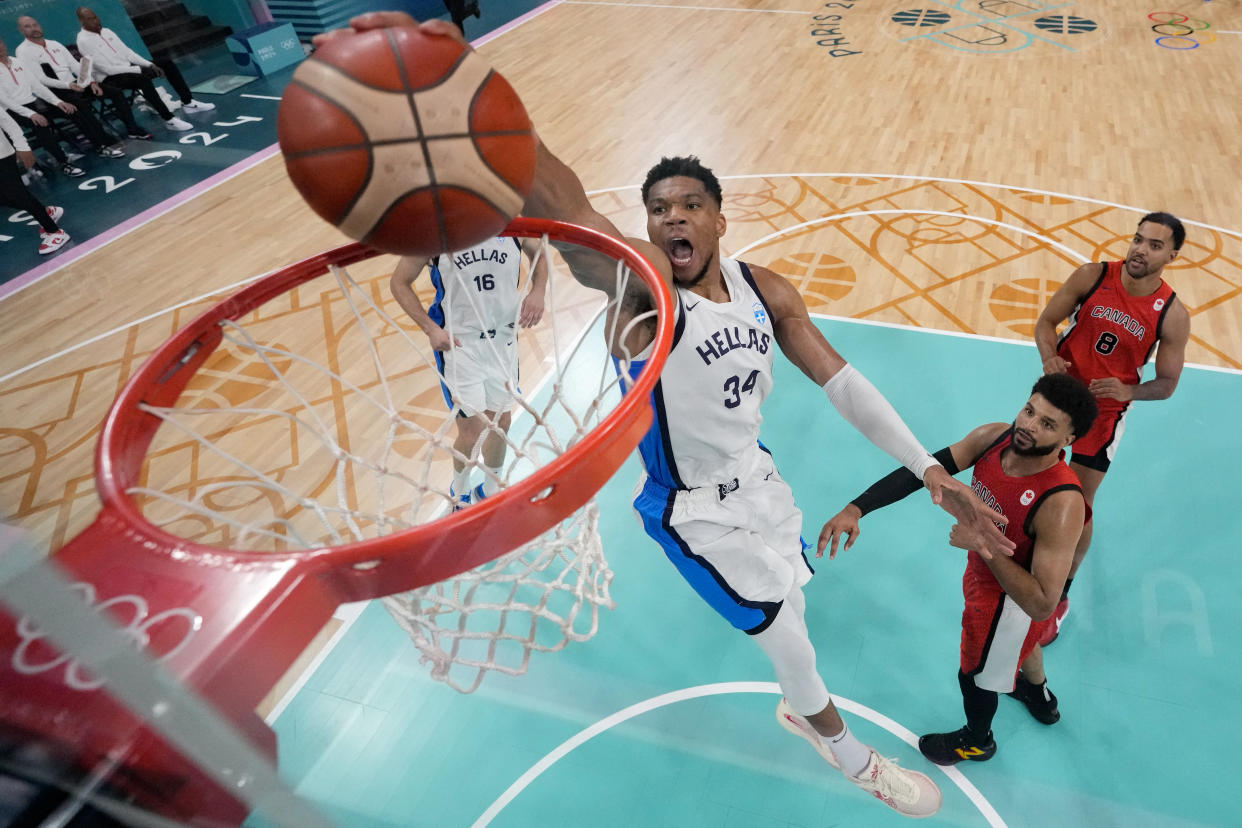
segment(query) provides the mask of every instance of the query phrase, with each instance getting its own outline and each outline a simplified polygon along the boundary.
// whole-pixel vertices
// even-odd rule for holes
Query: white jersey
[[[486,332],[493,336],[500,334],[515,335],[519,306],[518,288],[520,275],[521,246],[514,238],[498,237],[461,251],[440,256],[432,261],[431,277],[436,290],[435,299],[428,312],[434,322],[452,332]]]
[[[712,485],[729,486],[756,464],[761,417],[760,406],[772,387],[772,368],[776,344],[771,315],[746,265],[733,259],[721,257],[721,269],[731,299],[718,304],[680,287],[676,289],[679,317],[675,329],[673,346],[652,396],[656,420],[639,447],[647,473],[655,481],[671,489],[686,489]]]

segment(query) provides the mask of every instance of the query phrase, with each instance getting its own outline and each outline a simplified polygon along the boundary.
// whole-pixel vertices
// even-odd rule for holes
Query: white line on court
[[[903,324],[841,316],[816,312],[809,312],[810,317],[845,323],[888,328],[906,331],[916,331],[930,335],[954,337],[1031,348],[1035,347],[1034,341],[1007,338],[964,332],[921,327]],[[1242,376],[1242,370],[1187,362],[1184,367],[1205,371]]]
[[[914,331],[943,336],[971,339],[972,340],[1034,348],[1034,341],[1007,338],[957,331],[918,327],[912,325],[849,317],[844,317],[818,312],[809,312],[809,316],[837,322],[864,325],[906,331]]]
[[[789,177],[802,178],[868,178],[939,182],[1001,189],[1067,199],[1080,202],[1117,208],[1141,214],[1150,213],[1150,208],[1141,208],[1097,199],[1045,190],[983,181],[931,176],[885,173],[831,172],[781,172],[783,173],[726,175],[718,176],[719,180],[726,181]],[[1179,217],[1183,224],[1214,230],[1242,239],[1242,232]],[[642,188],[639,184],[627,185],[590,191],[589,195],[594,195]]]
[[[124,237],[247,171],[275,155],[279,149],[275,143],[265,148],[191,186],[180,192],[125,220],[119,224],[70,248],[51,262],[38,266],[8,282],[0,284],[0,302],[78,262],[98,250]]]
[[[772,233],[739,249],[734,255],[738,257],[763,244],[802,229],[843,219],[879,215],[941,215],[1005,228],[1017,233],[1035,238],[1047,245],[1059,250],[1069,257],[1084,264],[1090,260],[1076,251],[1049,238],[1019,226],[996,220],[973,216],[968,214],[912,208],[908,209],[890,209],[841,213],[806,221]],[[907,330],[916,330],[939,335],[954,336],[992,342],[1016,344],[1034,347],[1033,341],[1012,339],[964,332],[889,323],[818,313],[811,313],[814,317]],[[1242,370],[1187,362],[1186,367],[1242,376]]]
[[[478,38],[471,41],[471,46],[477,48],[515,29],[540,16],[560,4],[562,0],[550,0],[541,5]]]
[[[968,214],[921,209],[856,211],[813,220],[770,234],[737,251],[739,255],[767,241],[800,228],[845,218],[884,214],[941,215],[995,225],[1035,238],[1063,252],[1069,257],[1084,262],[1087,258],[1066,246],[1024,228],[996,220],[972,216]],[[824,177],[891,178],[965,184],[1035,193],[1104,205],[1143,214],[1146,209],[1046,191],[977,181],[946,178],[889,174],[834,173],[781,173],[723,176],[720,180],[741,180],[786,177]],[[199,296],[117,327],[105,333],[68,347],[0,377],[0,384],[34,368],[52,361],[106,337],[181,307],[198,302],[223,291],[237,288],[256,280],[267,274],[261,274]],[[1202,227],[1242,238],[1242,233],[1182,218],[1183,223]],[[587,195],[596,195],[640,188],[637,184],[591,190]],[[1236,369],[1187,363],[1187,367],[1232,374],[1242,374]],[[918,328],[927,332],[935,329]]]
[[[1015,232],[1032,237],[1082,263],[1089,262],[1088,258],[1066,246],[1048,237],[1002,221],[973,216],[969,214],[916,208],[866,210],[835,214],[807,221],[776,231],[753,242],[737,251],[738,256],[767,242],[781,237],[803,228],[812,227],[843,219],[879,215],[938,215],[983,224],[988,224],[1009,229]]]
[[[272,725],[335,647],[357,620],[369,601],[350,603],[337,608],[333,617],[341,619],[342,623],[282,696],[274,707],[264,718],[265,724]]]
[[[118,326],[110,330],[69,346],[0,377],[0,384],[40,366],[60,358],[89,345],[155,318],[163,316],[183,307],[205,300],[210,297],[228,291],[233,291],[264,277],[275,271],[259,274],[181,302]]]
[[[518,795],[545,771],[576,748],[615,726],[643,714],[675,703],[709,696],[742,693],[781,695],[779,685],[774,682],[727,682],[686,688],[651,698],[625,708],[578,732],[539,760],[498,797],[473,824],[471,828],[484,828]],[[895,735],[917,750],[917,739],[913,732],[886,716],[861,704],[834,694],[833,701],[838,708],[865,719]],[[938,767],[967,797],[993,828],[1006,828],[1006,824],[990,803],[956,767]]]

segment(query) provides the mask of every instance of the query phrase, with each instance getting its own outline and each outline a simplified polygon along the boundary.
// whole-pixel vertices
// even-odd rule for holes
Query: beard
[[[1147,261],[1140,264],[1135,264],[1135,267],[1141,268],[1140,272],[1135,272],[1131,269],[1132,261],[1127,259],[1126,264],[1126,271],[1132,278],[1141,279],[1149,276],[1157,270],[1151,267]]]
[[[1017,433],[1016,424],[1011,425],[1011,435],[1009,448],[1018,456],[1027,457],[1037,457],[1046,456],[1060,449],[1057,443],[1052,443],[1042,446],[1032,440],[1032,445],[1026,448],[1021,447],[1012,440]]]
[[[709,256],[700,270],[694,277],[689,280],[676,280],[678,287],[691,288],[702,282],[706,275],[714,260],[714,254]]]

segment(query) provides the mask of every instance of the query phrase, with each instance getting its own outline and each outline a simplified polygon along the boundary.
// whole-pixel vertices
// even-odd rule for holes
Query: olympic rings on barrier
[[[137,649],[146,648],[150,642],[149,629],[174,618],[181,618],[185,623],[180,640],[167,651],[155,656],[156,661],[168,660],[182,650],[202,624],[202,618],[192,609],[181,607],[150,615],[148,603],[140,596],[131,594],[119,595],[96,604],[96,592],[92,585],[78,581],[69,588],[81,593],[83,600],[101,613],[114,607],[128,606],[133,615],[121,630]],[[63,653],[40,663],[30,650],[43,650],[44,656],[50,656],[47,646],[38,644],[44,637],[42,630],[24,615],[18,622],[17,631],[21,642],[13,652],[11,666],[16,672],[26,675],[34,675],[53,670],[65,664],[64,683],[73,690],[90,691],[103,685],[105,681],[93,677],[73,658]]]

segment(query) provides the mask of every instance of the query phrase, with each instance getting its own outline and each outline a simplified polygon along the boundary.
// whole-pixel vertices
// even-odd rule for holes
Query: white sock
[[[870,761],[871,749],[862,743],[852,734],[846,724],[842,731],[834,736],[822,736],[845,773],[852,777],[857,777],[866,768]]]
[[[487,466],[485,468],[488,473],[484,476],[482,484],[484,494],[489,497],[495,494],[499,490],[499,485],[493,477],[500,478],[503,466],[497,466],[495,467]]]
[[[463,466],[462,470],[455,470],[452,485],[452,491],[460,496],[466,494],[469,490],[469,482],[471,470],[469,466]]]

